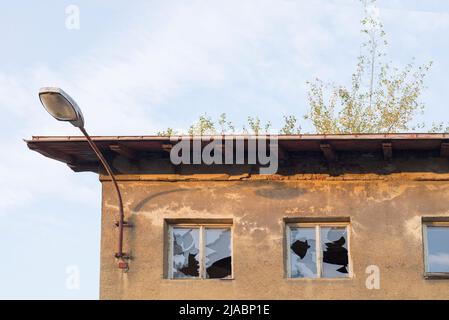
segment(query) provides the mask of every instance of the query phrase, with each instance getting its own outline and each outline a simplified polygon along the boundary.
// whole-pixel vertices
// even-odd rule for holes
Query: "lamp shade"
[[[62,89],[54,87],[44,87],[39,90],[39,97],[42,104],[49,114],[59,121],[67,121],[71,123],[76,127],[84,127],[84,121],[83,116],[80,109],[74,100],[66,93]]]

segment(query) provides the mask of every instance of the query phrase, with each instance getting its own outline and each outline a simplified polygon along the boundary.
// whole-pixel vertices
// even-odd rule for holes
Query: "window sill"
[[[235,278],[212,278],[214,279],[206,278],[165,278],[162,280],[179,281],[217,281],[228,281],[235,280]]]
[[[308,282],[317,281],[344,281],[353,280],[353,277],[349,277],[333,278],[289,278],[287,277],[283,279],[289,281],[300,281],[298,282],[304,281]]]
[[[449,279],[449,273],[427,273],[424,275],[424,279],[429,280],[436,280],[440,279],[444,280],[445,279]]]

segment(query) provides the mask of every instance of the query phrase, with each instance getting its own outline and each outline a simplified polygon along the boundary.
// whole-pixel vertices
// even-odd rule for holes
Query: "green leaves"
[[[386,34],[380,21],[369,12],[374,11],[371,5],[375,4],[375,0],[363,1],[364,5],[365,16],[361,21],[362,28],[361,32],[367,36],[367,40],[361,44],[362,54],[358,57],[355,70],[352,76],[351,87],[322,82],[319,78],[309,83],[308,99],[309,105],[309,111],[305,118],[310,120],[318,133],[390,133],[411,130],[410,124],[416,115],[423,112],[425,106],[420,100],[421,94],[424,88],[424,79],[432,65],[432,62],[416,67],[414,61],[401,68],[391,68],[385,52],[388,44],[385,38]]]
[[[300,134],[301,130],[301,126],[299,125],[297,125],[297,119],[294,115],[290,115],[288,116],[284,116],[284,125],[280,131],[280,135],[281,134],[289,135]]]
[[[233,123],[227,119],[226,113],[221,114],[215,122],[211,117],[205,113],[199,116],[198,120],[190,126],[187,132],[190,135],[206,135],[229,134],[233,134],[237,132]],[[241,132],[248,134],[265,134],[270,132],[271,126],[271,122],[262,123],[259,117],[248,116],[247,120],[247,124],[243,126]],[[158,133],[159,136],[182,135],[183,131],[177,131],[171,128],[167,128],[167,129]],[[284,118],[289,120],[289,125],[294,127],[297,119],[292,116]]]
[[[211,118],[205,114],[204,115],[200,115],[198,121],[189,127],[188,134],[191,135],[212,135],[217,133],[216,131],[215,124]]]
[[[166,130],[158,132],[157,135],[160,136],[170,136],[177,135],[178,133],[177,131],[172,128],[168,127]]]
[[[347,86],[324,81],[317,78],[307,83],[308,87],[307,97],[309,109],[304,119],[311,122],[317,133],[392,133],[426,128],[424,124],[411,125],[416,116],[424,112],[425,105],[420,99],[425,86],[424,80],[432,65],[432,61],[418,67],[413,59],[408,65],[400,67],[391,66],[386,53],[388,44],[383,25],[378,17],[378,11],[375,7],[376,0],[360,0],[364,6],[365,17],[360,21],[362,34],[367,38],[360,46],[362,52],[356,62],[355,69],[351,76],[351,83]],[[188,134],[195,135],[230,134],[235,133],[236,129],[232,122],[227,119],[226,114],[222,113],[215,122],[205,113],[189,128]],[[261,134],[268,133],[271,128],[271,122],[262,123],[259,117],[248,116],[246,123],[240,131],[244,133]],[[284,123],[279,133],[288,135],[301,133],[301,128],[295,115],[284,116]],[[434,123],[429,132],[444,131],[449,132],[449,124]],[[181,134],[174,130],[170,128],[157,134],[164,135]]]
[[[249,127],[250,130],[247,129],[245,125],[243,128],[243,132],[247,134],[250,133],[258,135],[259,134],[264,134],[269,133],[271,127],[271,123],[269,121],[263,125],[262,126],[261,121],[258,116],[254,117],[248,116],[247,119],[247,123]]]

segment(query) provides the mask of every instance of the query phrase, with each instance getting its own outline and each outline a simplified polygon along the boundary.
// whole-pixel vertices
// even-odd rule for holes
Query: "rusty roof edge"
[[[441,140],[449,139],[449,133],[391,133],[387,134],[309,134],[287,135],[272,135],[283,141],[293,140],[385,140],[426,140],[430,139]],[[200,138],[201,136],[182,135],[174,136],[160,136],[148,135],[146,136],[91,136],[93,140],[100,141],[166,141],[172,139],[176,140],[185,139]],[[33,136],[30,140],[24,139],[25,143],[34,142],[47,142],[84,141],[87,139],[83,136]],[[229,137],[237,137],[252,138],[257,137],[256,135],[246,134],[235,134],[231,135],[225,135]],[[223,135],[209,135],[204,137],[225,136]]]

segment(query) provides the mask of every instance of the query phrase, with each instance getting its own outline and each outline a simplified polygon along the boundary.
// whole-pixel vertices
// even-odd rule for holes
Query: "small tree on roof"
[[[362,28],[361,32],[368,38],[361,46],[362,53],[357,59],[356,67],[352,77],[350,87],[326,82],[319,79],[309,82],[308,100],[310,108],[305,118],[310,120],[318,133],[391,133],[416,129],[410,125],[417,114],[422,113],[425,105],[419,99],[424,88],[424,79],[431,66],[432,62],[416,67],[414,61],[402,68],[392,67],[391,62],[387,61],[386,49],[388,45],[382,23],[378,20],[378,10],[375,6],[375,0],[362,0],[364,7],[365,16],[361,21]]]

